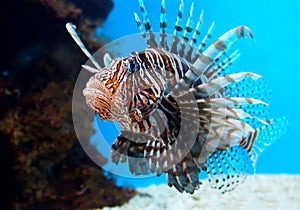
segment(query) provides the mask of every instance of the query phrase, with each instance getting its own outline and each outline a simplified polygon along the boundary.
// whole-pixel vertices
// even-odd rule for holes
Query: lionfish
[[[82,65],[85,69],[93,73],[83,92],[87,105],[95,111],[101,120],[117,121],[122,129],[119,135],[112,145],[111,152],[111,159],[116,164],[128,161],[130,172],[135,175],[142,175],[154,173],[158,176],[165,172],[168,185],[173,186],[180,192],[194,193],[202,184],[199,179],[200,171],[206,171],[211,188],[219,190],[223,193],[233,190],[237,185],[245,180],[248,174],[253,172],[258,155],[268,146],[285,133],[288,125],[288,118],[271,119],[269,102],[270,98],[270,90],[261,79],[261,75],[250,72],[236,72],[229,68],[240,55],[239,50],[229,53],[229,49],[235,41],[248,38],[253,39],[252,31],[247,26],[239,26],[228,31],[215,40],[212,44],[208,45],[214,26],[214,21],[200,43],[199,39],[203,22],[203,9],[194,27],[192,19],[194,4],[192,4],[184,26],[183,20],[184,2],[181,0],[173,34],[168,40],[167,29],[166,2],[162,0],[161,5],[159,41],[156,40],[143,0],[139,0],[142,21],[135,12],[134,16],[140,31],[148,46],[144,51],[131,53],[129,57],[115,58],[108,54],[103,55],[105,65],[102,69],[97,61],[88,51],[76,33],[76,27],[71,23],[67,23],[66,27],[75,41],[92,62],[94,66]]]

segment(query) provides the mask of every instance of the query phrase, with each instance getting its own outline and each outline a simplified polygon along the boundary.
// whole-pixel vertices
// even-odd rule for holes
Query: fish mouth
[[[92,98],[101,93],[100,92],[98,89],[90,87],[86,87],[85,89],[84,87],[83,94],[86,98]]]
[[[95,88],[88,87],[83,90],[83,95],[85,96],[86,100],[86,104],[93,110],[98,114],[101,120],[113,120],[113,118],[111,112],[111,101],[110,97],[107,96],[107,94]]]

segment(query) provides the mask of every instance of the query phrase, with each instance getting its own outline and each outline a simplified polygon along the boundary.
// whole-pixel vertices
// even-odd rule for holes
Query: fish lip
[[[86,88],[89,88],[100,89],[98,88],[103,86],[103,85],[99,78],[97,78],[94,76],[90,78],[86,84]]]
[[[101,120],[107,120],[111,121],[114,120],[113,116],[111,112],[111,102],[109,98],[104,96],[103,92],[96,88],[91,87],[87,87],[83,90],[83,94],[85,97],[87,106],[89,107],[98,114]],[[104,102],[102,101],[107,100]]]
[[[99,92],[99,90],[95,88],[87,87],[83,89],[83,94],[85,97],[90,96],[94,96],[92,97],[96,96],[94,94],[98,92]]]

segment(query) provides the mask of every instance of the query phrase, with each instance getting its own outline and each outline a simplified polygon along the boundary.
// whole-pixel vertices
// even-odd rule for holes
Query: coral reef
[[[84,209],[108,206],[120,205],[125,202],[135,194],[135,190],[116,187],[113,179],[109,179],[103,175],[103,171],[90,160],[83,151],[77,139],[72,122],[72,97],[74,85],[82,63],[86,60],[68,35],[64,27],[66,22],[71,21],[78,25],[82,32],[81,36],[91,50],[95,50],[102,46],[96,40],[90,39],[94,33],[95,27],[100,25],[108,14],[112,7],[112,2],[108,0],[97,1],[91,0],[84,1],[32,0],[13,0],[0,2],[0,21],[3,31],[0,36],[3,43],[1,49],[0,76],[0,134],[1,162],[3,174],[3,198],[11,202],[6,206],[1,202],[1,209]],[[85,140],[89,141],[89,136],[94,132],[91,125],[93,119],[84,118],[81,123],[86,135]],[[83,116],[87,114],[79,108],[86,105],[82,103],[76,107]],[[106,160],[99,153],[98,160],[105,165]]]

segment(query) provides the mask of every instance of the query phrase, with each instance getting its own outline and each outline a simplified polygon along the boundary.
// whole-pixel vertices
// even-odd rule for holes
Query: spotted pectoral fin
[[[232,83],[228,85],[224,88],[224,96],[229,98],[234,97],[246,97],[255,98],[266,102],[269,103],[272,101],[271,98],[272,92],[270,88],[266,83],[263,78],[262,78],[258,80],[253,79],[250,77],[246,77],[234,83]]]
[[[207,166],[208,179],[212,189],[218,189],[222,193],[230,191],[236,188],[238,184],[243,183],[247,176],[247,174],[252,173],[253,169],[252,163],[249,155],[245,149],[240,146],[230,146],[227,150],[217,151],[209,155],[209,156],[206,162]]]
[[[208,82],[204,82],[192,88],[188,88],[187,84],[191,83],[189,81],[185,81],[185,79],[190,79],[185,77],[180,80],[180,81],[173,89],[170,93],[176,100],[180,100],[188,94],[193,93],[196,99],[200,99],[208,97],[212,97],[215,94],[219,94],[217,93],[223,92],[224,88],[234,83],[240,82],[241,81],[245,78],[250,78],[253,80],[258,80],[262,76],[251,72],[240,72],[217,78]],[[194,80],[197,77],[195,76]],[[205,81],[204,78],[203,81]]]

